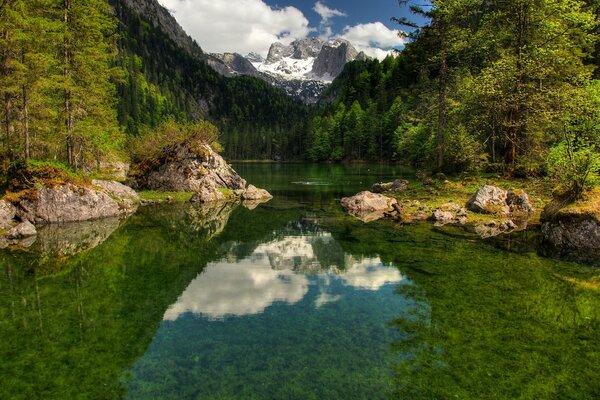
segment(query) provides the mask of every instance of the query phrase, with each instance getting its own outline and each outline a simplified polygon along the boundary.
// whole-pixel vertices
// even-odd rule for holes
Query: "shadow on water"
[[[383,169],[366,175],[322,167],[303,172],[300,166],[254,168],[249,164],[244,172],[253,183],[282,193],[271,202],[252,209],[230,205],[204,207],[188,205],[145,207],[125,221],[111,220],[41,230],[39,239],[26,251],[0,251],[0,399],[116,399],[259,398],[263,399],[490,398],[594,398],[600,396],[598,381],[600,374],[600,298],[596,270],[540,257],[527,245],[536,238],[485,243],[461,231],[438,230],[426,224],[403,227],[384,221],[366,224],[343,215],[334,198],[363,189],[365,184],[400,172]],[[299,185],[292,183],[349,173],[349,184]]]

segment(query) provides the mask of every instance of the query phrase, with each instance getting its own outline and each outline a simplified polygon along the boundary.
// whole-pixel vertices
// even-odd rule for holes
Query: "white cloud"
[[[196,40],[206,52],[230,52],[235,51],[245,55],[251,51],[266,55],[271,44],[276,41],[287,42],[308,36],[314,29],[309,28],[309,22],[302,12],[295,7],[273,8],[261,0],[158,0],[162,5],[173,12],[174,16],[190,36]]]
[[[405,44],[405,40],[398,35],[398,31],[390,29],[381,22],[374,22],[372,23],[360,24],[353,26],[346,26],[341,37],[349,40],[359,51],[363,51],[368,55],[380,59],[385,58],[392,48],[397,48]]]
[[[341,11],[336,9],[332,9],[328,7],[320,1],[317,1],[313,9],[322,19],[321,23],[325,25],[329,24],[330,19],[334,17],[344,17],[348,15]]]

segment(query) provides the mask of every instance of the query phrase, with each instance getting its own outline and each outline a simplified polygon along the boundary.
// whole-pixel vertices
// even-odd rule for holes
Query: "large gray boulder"
[[[507,200],[507,192],[497,187],[489,185],[485,185],[478,189],[474,196],[467,202],[467,208],[470,210],[478,213],[487,214],[507,215],[510,213],[510,209],[506,202]]]
[[[19,201],[17,214],[22,221],[28,221],[34,224],[56,223],[81,221],[127,215],[135,210],[119,202],[103,191],[69,184],[63,184],[54,186],[45,185],[38,188],[32,189],[32,193]]]
[[[0,200],[0,230],[6,230],[12,228],[12,223],[17,211],[15,207],[10,203],[4,200]]]
[[[354,196],[341,199],[341,205],[350,214],[366,222],[373,221],[384,217],[386,212],[392,211],[394,205],[398,204],[396,199],[367,191],[363,191]]]
[[[245,189],[246,181],[240,177],[226,161],[207,144],[192,146],[185,144],[178,144],[167,151],[166,162],[156,170],[152,171],[148,174],[146,182],[141,182],[140,186],[153,190],[191,192],[199,192],[209,187],[222,188],[233,190]]]

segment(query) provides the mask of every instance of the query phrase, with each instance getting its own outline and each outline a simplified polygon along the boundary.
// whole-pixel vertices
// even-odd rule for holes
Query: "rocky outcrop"
[[[194,57],[199,60],[205,59],[205,54],[199,46],[184,30],[169,11],[155,0],[115,0],[111,2],[115,5],[117,15],[120,11],[119,7],[125,6],[131,11],[148,20],[155,28],[159,30],[177,45]]]
[[[164,162],[161,166],[154,170],[147,171],[143,176],[138,177],[136,183],[138,187],[161,191],[194,192],[191,202],[200,203],[206,203],[241,199],[248,200],[261,200],[273,198],[266,190],[259,189],[251,185],[247,187],[247,182],[217,153],[208,144],[193,144],[185,143],[173,145],[165,151]]]
[[[17,208],[17,216],[22,221],[28,221],[34,224],[39,224],[69,222],[81,221],[126,215],[134,211],[134,208],[125,205],[101,190],[68,184],[52,186],[46,185],[31,190],[29,194],[18,201]]]
[[[486,185],[481,187],[467,203],[467,208],[472,211],[483,214],[490,214],[504,216],[512,216],[522,218],[526,218],[533,214],[535,211],[530,201],[527,193],[523,190],[513,189],[506,191],[494,186]]]
[[[10,230],[13,226],[13,220],[16,214],[17,210],[13,205],[8,202],[4,200],[0,200],[0,230]]]
[[[374,193],[399,192],[406,190],[409,186],[409,182],[405,180],[398,180],[394,180],[396,181],[385,183],[377,183],[372,186],[370,191]]]
[[[340,39],[336,39],[336,40],[323,46],[313,66],[312,71],[313,76],[328,80],[332,80],[340,74],[347,63],[356,59],[360,53],[346,40]]]
[[[366,222],[368,222],[383,218],[386,212],[390,212],[395,204],[398,204],[396,199],[367,191],[363,191],[354,196],[341,199],[341,205],[350,214]]]
[[[600,266],[600,193],[596,193],[596,199],[565,207],[556,211],[556,202],[549,204],[542,215],[542,225],[543,245],[542,252],[550,256],[595,264]]]
[[[227,77],[231,77],[241,75],[257,77],[262,79],[262,74],[255,68],[251,62],[239,54],[235,53],[224,53],[222,54],[211,54],[211,56],[208,60],[208,64],[216,71],[222,75]]]
[[[153,190],[191,192],[200,192],[206,188],[211,189],[220,187],[233,190],[245,189],[246,183],[221,156],[214,152],[210,146],[205,144],[194,146],[186,144],[177,144],[166,150],[165,163],[156,170],[150,171],[146,178],[141,176],[140,186]]]

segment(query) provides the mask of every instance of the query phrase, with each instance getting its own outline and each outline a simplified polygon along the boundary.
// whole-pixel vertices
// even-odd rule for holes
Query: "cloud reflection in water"
[[[261,313],[275,302],[284,302],[291,305],[300,302],[309,291],[309,286],[316,280],[309,280],[309,275],[319,275],[319,294],[314,302],[316,308],[338,301],[342,296],[331,293],[331,281],[335,279],[355,289],[376,291],[387,284],[400,282],[404,279],[397,268],[384,265],[379,258],[368,258],[358,259],[346,254],[339,258],[340,265],[332,265],[330,259],[323,263],[317,254],[323,254],[322,247],[324,243],[333,250],[339,251],[340,247],[329,234],[322,233],[305,236],[292,236],[259,245],[249,257],[233,262],[226,260],[208,265],[190,284],[179,298],[177,302],[169,307],[164,316],[165,320],[174,321],[183,314],[188,313],[198,314],[215,319],[220,319],[230,316],[243,316]],[[321,251],[315,251],[315,246],[321,246]]]

